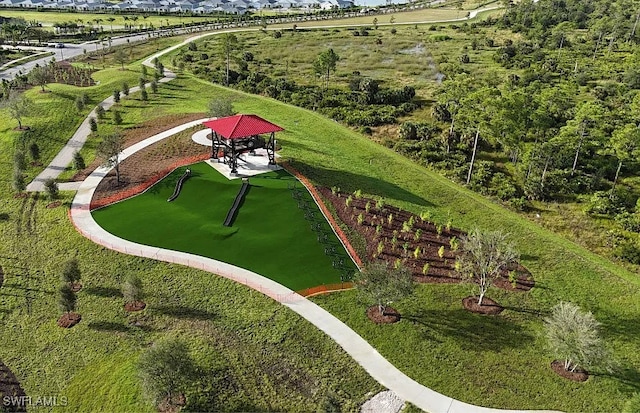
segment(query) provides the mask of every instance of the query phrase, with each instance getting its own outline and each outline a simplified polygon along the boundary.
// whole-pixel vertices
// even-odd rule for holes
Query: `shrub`
[[[14,153],[14,168],[16,169],[25,170],[26,168],[26,160],[24,152],[21,150],[16,150]]]
[[[617,257],[633,264],[640,265],[640,248],[634,241],[628,241],[623,243],[615,249],[614,254]]]
[[[148,102],[148,94],[146,90],[147,89],[142,89],[141,92],[141,100],[146,102],[147,100]]]
[[[114,90],[113,94],[114,102],[116,103],[120,102],[120,90]]]
[[[121,88],[123,95],[128,96],[130,91],[128,84],[125,82],[123,82]]]
[[[593,194],[584,211],[589,214],[614,215],[623,212],[625,207],[622,198],[616,193],[610,194],[609,192],[599,191]]]
[[[553,309],[550,317],[545,318],[545,329],[549,346],[555,357],[561,358],[564,362],[565,370],[574,371],[579,367],[589,368],[596,366],[606,366],[608,354],[598,333],[600,325],[590,312],[584,312],[576,305],[572,303],[560,302]]]
[[[122,293],[124,298],[125,303],[130,303],[135,302],[142,301],[143,297],[143,288],[142,281],[137,276],[133,275],[127,279],[123,285],[122,289]]]
[[[97,122],[95,118],[91,117],[90,119],[89,117],[89,124],[91,132],[97,132],[98,128]]]
[[[208,115],[212,117],[219,118],[235,115],[235,112],[232,107],[232,103],[229,99],[215,98],[209,102],[208,107]]]
[[[153,94],[156,94],[158,91],[158,84],[156,80],[154,80],[150,83],[150,87]]]
[[[113,118],[114,124],[119,125],[121,125],[123,121],[120,111],[114,110],[113,113]]]
[[[100,104],[96,107],[96,115],[99,120],[100,120],[104,119],[105,115],[105,111],[104,107]]]
[[[82,111],[84,109],[85,105],[81,96],[77,96],[75,100],[75,104],[76,108],[78,111]]]
[[[14,170],[12,184],[13,189],[17,191],[17,192],[21,192],[25,190],[26,186],[24,174],[22,170],[18,168],[14,168]]]
[[[37,143],[34,142],[29,145],[29,152],[31,159],[35,162],[39,160],[40,158],[40,149]]]
[[[84,105],[86,105],[90,103],[90,99],[88,94],[84,92],[80,95],[80,97]]]
[[[81,272],[78,264],[78,260],[74,258],[69,260],[65,262],[61,275],[61,281],[70,285],[78,282],[81,278]]]
[[[76,294],[72,290],[68,283],[64,283],[59,287],[58,292],[58,304],[61,312],[66,313],[75,311],[77,299]]]
[[[84,159],[80,153],[76,150],[73,155],[73,168],[76,170],[82,170],[86,167]]]
[[[48,197],[48,198],[52,200],[57,198],[58,197],[58,193],[59,191],[57,182],[54,179],[50,178],[44,181],[44,185],[45,191]]]

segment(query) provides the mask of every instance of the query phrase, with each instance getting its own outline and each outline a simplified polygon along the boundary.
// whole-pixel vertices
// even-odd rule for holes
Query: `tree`
[[[26,186],[24,174],[23,170],[22,170],[18,168],[14,168],[13,178],[12,185],[13,189],[17,191],[18,192],[23,192],[26,188]]]
[[[230,63],[231,55],[235,50],[238,46],[238,39],[234,34],[230,33],[226,33],[221,36],[221,48],[222,52],[225,57],[226,64],[226,68],[225,85],[227,86],[229,85],[229,81]]]
[[[153,94],[156,94],[158,91],[158,84],[156,80],[154,80],[150,83],[150,87]]]
[[[552,352],[564,361],[565,370],[573,372],[579,367],[589,368],[597,366],[607,367],[608,361],[608,353],[599,335],[600,324],[590,312],[583,312],[577,305],[567,302],[561,302],[553,308],[551,316],[544,318],[547,342]]]
[[[9,112],[11,118],[17,121],[19,125],[18,129],[23,130],[22,119],[29,114],[32,106],[31,101],[27,97],[12,90],[10,90],[7,95],[6,99],[0,102],[0,108],[6,108]]]
[[[45,191],[47,194],[48,198],[52,200],[57,198],[58,196],[59,190],[57,182],[52,178],[51,178],[44,180],[44,185]]]
[[[146,102],[147,100],[148,102],[148,93],[145,88],[141,89],[141,100]]]
[[[388,268],[385,264],[379,263],[373,263],[368,265],[359,272],[355,274],[354,281],[357,289],[364,298],[375,303],[378,307],[381,314],[383,314],[385,309],[388,304],[394,301],[399,300],[409,295],[413,292],[414,284],[411,272],[402,266],[395,268]]]
[[[208,116],[215,118],[220,118],[234,115],[236,112],[233,110],[232,103],[229,99],[218,98],[214,98],[209,102],[208,109]]]
[[[142,89],[146,87],[146,79],[144,77],[140,77],[139,80],[139,88]]]
[[[124,82],[122,84],[121,90],[124,96],[128,96],[129,95],[130,89],[128,85],[128,83]]]
[[[115,53],[114,55],[114,59],[117,63],[121,64],[121,70],[125,70],[124,65],[127,61],[127,57],[124,50],[122,48],[118,48]]]
[[[117,103],[120,101],[120,90],[114,90],[113,94],[114,102]]]
[[[77,259],[73,258],[65,262],[63,268],[61,275],[61,281],[69,285],[73,290],[77,287],[78,283],[81,279],[81,273]]]
[[[317,57],[313,64],[314,72],[320,76],[324,76],[326,84],[326,87],[328,87],[330,75],[331,71],[335,71],[337,63],[341,58],[331,49],[325,51],[320,53]]]
[[[29,153],[31,158],[33,162],[35,162],[39,161],[40,157],[40,149],[37,143],[36,142],[32,142],[29,146]]]
[[[511,243],[507,242],[507,236],[499,231],[482,231],[476,228],[465,237],[463,237],[460,247],[460,254],[457,260],[456,267],[461,274],[465,275],[478,284],[480,293],[479,297],[478,304],[482,305],[483,299],[488,289],[492,284],[494,280],[500,277],[503,272],[512,264],[517,262],[519,255]]]
[[[110,24],[110,28],[112,33],[113,33],[113,22],[117,19],[113,17],[110,17],[106,19]]]
[[[80,112],[84,109],[85,105],[81,97],[79,96],[77,96],[75,100],[75,105],[77,110]]]
[[[116,173],[116,181],[118,185],[121,181],[120,178],[120,163],[119,156],[124,148],[124,137],[121,133],[117,132],[105,136],[98,147],[98,156],[103,159],[103,167],[113,167]]]
[[[73,168],[76,170],[82,170],[86,167],[84,159],[80,153],[80,152],[76,150],[73,154]]]
[[[171,338],[156,342],[153,346],[144,351],[140,356],[137,365],[142,384],[142,388],[145,396],[157,405],[165,399],[171,404],[172,400],[182,394],[186,388],[187,382],[194,372],[195,367],[186,345],[177,339]]]
[[[613,195],[620,172],[624,162],[635,160],[640,156],[640,129],[637,125],[630,123],[621,128],[614,131],[609,142],[611,150],[618,160],[618,164],[613,184],[611,190],[611,197]]]
[[[143,288],[142,281],[137,276],[133,275],[127,279],[123,285],[122,289],[122,293],[124,298],[125,303],[132,303],[142,301],[143,297]]]
[[[19,149],[17,149],[14,153],[14,166],[16,169],[25,170],[26,168],[26,160],[25,155],[23,151]]]
[[[104,118],[106,113],[104,108],[100,103],[96,108],[96,115],[99,120],[105,119]]]
[[[113,113],[113,118],[114,124],[118,125],[122,124],[123,121],[122,116],[120,112],[116,110],[114,110]]]
[[[63,313],[67,313],[74,312],[76,308],[77,299],[76,295],[68,284],[64,283],[59,287],[58,292],[58,304],[60,309]]]
[[[97,132],[98,128],[98,125],[96,120],[94,117],[90,117],[89,119],[89,123],[91,132]]]
[[[49,76],[47,68],[38,66],[36,66],[29,72],[28,79],[31,84],[41,87],[41,91],[45,93],[45,87],[49,80]]]

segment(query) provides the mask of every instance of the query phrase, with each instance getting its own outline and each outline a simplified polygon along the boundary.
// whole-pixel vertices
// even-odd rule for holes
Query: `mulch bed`
[[[125,138],[124,147],[128,147],[161,132],[183,124],[192,121],[206,117],[207,115],[203,113],[195,113],[193,114],[179,114],[169,115],[156,119],[145,122],[123,131]],[[71,179],[71,181],[83,181],[87,177],[97,168],[103,164],[101,160],[97,159],[84,169],[76,173]]]
[[[21,193],[17,193],[12,196],[16,199],[20,199],[28,197],[28,193],[24,192],[19,192]]]
[[[71,312],[63,314],[57,321],[58,326],[65,328],[70,328],[74,326],[80,322],[81,320],[81,315],[77,313]]]
[[[82,289],[83,285],[80,283],[71,283],[70,285],[70,289],[74,292],[78,292]]]
[[[186,130],[141,150],[123,161],[120,165],[121,177],[120,185],[116,183],[116,177],[114,169],[102,180],[96,189],[92,201],[92,209],[98,206],[102,206],[120,199],[122,194],[131,196],[142,191],[162,177],[178,164],[187,164],[208,158],[210,149],[192,141],[191,136],[197,130],[201,129],[200,125],[190,129]],[[202,118],[204,114],[196,114],[173,122],[179,125],[191,120]],[[140,136],[138,141],[142,140],[159,132],[158,130],[151,131],[144,130],[145,137]],[[159,130],[166,130],[172,126],[166,125]]]
[[[25,399],[20,399],[20,397],[26,397],[25,391],[21,388],[20,384],[15,375],[4,363],[0,362],[0,400],[4,401],[4,397],[18,397],[18,399],[13,399],[18,401],[18,403],[10,403],[10,398],[6,404],[2,403],[3,411],[12,412],[26,412],[26,403],[24,403]],[[20,400],[24,402],[20,404]]]
[[[332,204],[340,220],[360,234],[366,241],[366,255],[368,259],[382,261],[393,267],[398,260],[411,271],[415,281],[423,283],[459,283],[467,281],[455,269],[455,264],[459,251],[451,246],[459,241],[467,234],[458,228],[424,220],[417,215],[389,205],[384,205],[380,208],[376,207],[376,200],[363,197],[357,198],[352,195],[339,192],[334,193],[328,188],[318,188],[322,196]],[[494,282],[494,286],[510,291],[528,291],[536,285],[530,272],[519,263],[505,270],[500,278]],[[407,232],[404,224],[411,221],[412,224]],[[516,277],[509,279],[512,272]],[[414,253],[419,247],[419,254]],[[388,219],[392,216],[391,223]],[[346,202],[350,198],[348,206]]]
[[[143,310],[146,306],[146,305],[147,304],[142,301],[136,301],[132,302],[129,302],[125,303],[124,308],[127,312],[134,312]]]
[[[401,317],[400,313],[392,307],[388,306],[385,307],[384,312],[381,313],[378,304],[370,307],[366,310],[366,314],[368,318],[372,321],[377,324],[387,324],[394,323],[400,321]]]
[[[502,312],[505,309],[492,299],[485,296],[483,300],[482,306],[478,304],[479,296],[468,296],[463,299],[462,302],[465,309],[472,312],[480,314],[489,315],[496,315]]]
[[[51,209],[59,207],[63,203],[60,201],[55,201],[46,205],[46,208]]]
[[[573,372],[566,370],[564,366],[564,362],[559,360],[554,360],[551,364],[551,368],[559,375],[564,378],[574,381],[581,382],[585,382],[589,376],[588,372],[580,368],[578,368]]]

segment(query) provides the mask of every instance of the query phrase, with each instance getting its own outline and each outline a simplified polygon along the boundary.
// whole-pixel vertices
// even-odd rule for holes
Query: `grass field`
[[[164,111],[202,112],[213,96],[233,99],[236,111],[255,113],[283,126],[287,130],[279,135],[283,156],[293,161],[295,167],[318,184],[384,197],[386,201],[414,212],[429,211],[435,220],[468,230],[476,226],[509,231],[538,286],[521,296],[490,289],[488,295],[509,309],[497,318],[475,316],[462,311],[460,300],[473,291],[470,286],[421,285],[414,296],[393,305],[408,317],[394,326],[372,326],[364,316],[365,303],[359,302],[352,291],[314,299],[365,337],[396,366],[424,384],[463,401],[497,407],[546,408],[570,411],[620,411],[625,400],[640,389],[640,300],[640,279],[634,274],[384,148],[322,116],[266,99],[235,92],[183,75],[165,88],[166,97],[151,106],[132,102],[124,116],[132,122]],[[10,214],[0,234],[2,263],[8,276],[2,289],[0,357],[14,370],[30,394],[46,394],[54,388],[73,396],[74,404],[69,410],[89,411],[114,402],[113,412],[150,409],[140,398],[131,366],[140,350],[163,335],[183,336],[201,364],[214,371],[222,357],[235,385],[208,382],[193,387],[188,400],[231,397],[227,410],[307,410],[327,389],[338,388],[351,410],[369,389],[378,389],[336,346],[296,316],[261,296],[210,274],[114,253],[92,244],[74,231],[63,208],[45,210],[46,201],[13,200],[5,177],[1,210]],[[572,383],[552,374],[549,364],[553,359],[542,338],[542,317],[560,300],[571,301],[590,311],[603,324],[602,333],[619,368],[612,374],[595,371],[587,383]],[[86,289],[80,295],[81,324],[68,332],[57,329],[54,288],[62,261],[71,255],[79,256]],[[124,315],[118,285],[130,274],[138,274],[147,285],[149,310],[138,316]],[[2,170],[10,176],[13,131],[8,127],[0,132]],[[88,389],[108,389],[118,382],[131,384],[118,400],[110,399],[108,390],[87,398]],[[72,127],[60,116],[53,116],[50,127],[66,132]],[[61,140],[43,142],[50,154],[61,146]],[[27,313],[25,299],[27,292],[33,296],[31,314]],[[23,277],[25,264],[36,277]],[[288,382],[292,370],[302,379]],[[297,396],[281,399],[294,388]],[[276,375],[268,367],[279,361]],[[249,403],[258,399],[260,407]]]
[[[293,198],[287,185],[295,183],[296,179],[283,170],[251,177],[249,189],[232,226],[226,227],[222,225],[241,185],[241,179],[229,180],[205,163],[190,165],[193,176],[186,181],[178,198],[169,204],[166,200],[173,192],[176,182],[187,167],[178,169],[143,194],[125,201],[94,211],[93,215],[99,225],[115,235],[131,241],[205,256],[245,268],[272,279],[296,291],[321,285],[341,283],[340,272],[332,267],[332,258],[324,254],[324,247],[316,238],[316,234]],[[356,268],[353,264],[326,222],[322,218],[323,229],[331,235],[334,245],[342,250],[342,258],[349,268],[348,275],[352,274]],[[304,190],[304,199],[316,209],[316,215],[322,217],[309,194]]]

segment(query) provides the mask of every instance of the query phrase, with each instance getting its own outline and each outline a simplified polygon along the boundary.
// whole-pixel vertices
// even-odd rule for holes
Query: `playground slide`
[[[232,222],[241,203],[249,187],[249,183],[246,179],[241,187],[235,199],[233,204],[226,217],[223,225],[228,227],[232,225]]]
[[[166,201],[170,202],[176,199],[179,195],[182,188],[182,186],[184,182],[191,174],[191,173],[190,169],[187,169],[184,174],[180,177],[177,183],[174,191],[170,198]]]

